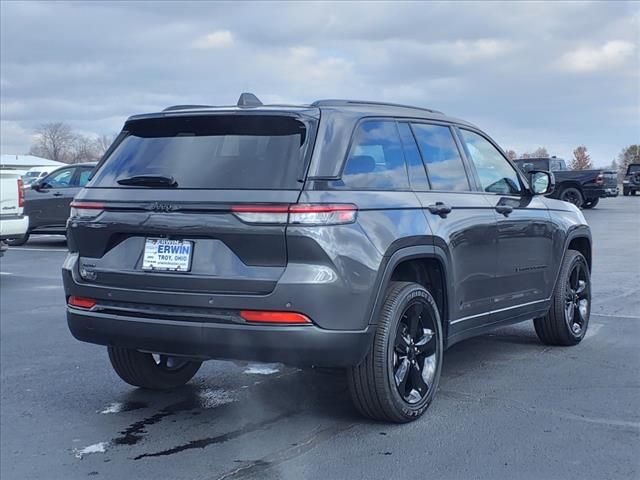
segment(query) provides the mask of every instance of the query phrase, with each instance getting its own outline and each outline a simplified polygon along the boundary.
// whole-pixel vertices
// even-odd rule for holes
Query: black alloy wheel
[[[569,275],[565,289],[565,319],[570,329],[576,336],[580,335],[583,328],[585,328],[589,318],[591,297],[589,279],[589,275],[585,265],[581,262],[576,262],[573,267]]]
[[[438,345],[436,337],[436,330],[434,324],[435,319],[430,315],[422,300],[418,299],[405,308],[395,334],[395,344],[392,365],[396,386],[399,394],[408,404],[415,404],[421,401],[433,386],[436,369],[436,356]]]
[[[580,252],[573,250],[568,250],[564,257],[549,311],[544,317],[536,318],[534,322],[535,331],[542,342],[548,345],[569,346],[578,344],[584,337],[588,327],[591,305],[591,286],[589,266],[585,258]]]
[[[360,364],[348,370],[349,389],[355,406],[361,414],[372,419],[402,423],[417,419],[427,410],[437,391],[441,372],[443,351],[443,337],[439,309],[433,297],[423,286],[416,283],[400,281],[389,284],[384,302],[378,316],[371,349]]]
[[[582,195],[578,189],[572,187],[565,189],[562,193],[560,197],[561,200],[574,204],[576,207],[581,208],[584,201]]]

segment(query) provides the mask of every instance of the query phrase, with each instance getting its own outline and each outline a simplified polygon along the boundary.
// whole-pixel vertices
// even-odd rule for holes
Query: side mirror
[[[40,181],[36,180],[37,181],[32,182],[30,186],[31,189],[36,191],[40,191],[42,189],[42,185]]]
[[[534,170],[528,172],[531,190],[534,195],[547,195],[553,192],[555,187],[555,178],[552,172],[544,171],[532,171]]]

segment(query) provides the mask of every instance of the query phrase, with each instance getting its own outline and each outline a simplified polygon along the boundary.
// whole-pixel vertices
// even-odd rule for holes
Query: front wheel
[[[438,388],[442,364],[443,344],[441,321],[437,306],[431,294],[419,284],[406,282],[392,282],[388,288],[385,301],[378,319],[372,348],[360,365],[352,368],[348,371],[349,388],[355,405],[361,414],[372,419],[402,423],[414,420],[421,416],[429,406]]]
[[[568,250],[563,261],[559,277],[553,295],[551,307],[546,316],[534,320],[535,331],[542,342],[548,345],[570,346],[579,343],[585,336],[588,326],[591,304],[591,287],[589,267],[586,260],[582,254],[574,250]]]
[[[599,202],[600,199],[598,198],[595,198],[585,201],[581,208],[587,209],[591,209],[595,207]]]
[[[136,350],[120,347],[108,346],[108,352],[110,361],[116,373],[127,383],[134,386],[155,390],[170,390],[186,384],[197,372],[202,362],[159,354],[144,353]]]

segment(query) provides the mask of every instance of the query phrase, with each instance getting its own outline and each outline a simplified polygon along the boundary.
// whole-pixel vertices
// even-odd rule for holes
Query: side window
[[[446,126],[423,124],[412,124],[418,144],[425,162],[428,176],[432,189],[450,191],[470,191],[470,186],[463,162],[450,129]]]
[[[563,169],[562,166],[562,164],[560,160],[550,160],[550,165],[549,167],[551,171],[558,171]]]
[[[417,190],[428,190],[429,186],[424,165],[421,158],[414,136],[408,123],[398,123],[399,130],[410,179],[411,186]]]
[[[503,194],[522,194],[522,189],[521,184],[518,176],[515,170],[495,147],[486,139],[477,133],[461,129],[461,136],[469,157],[475,166],[480,182],[482,188],[485,192]]]
[[[66,188],[72,186],[72,181],[74,170],[73,168],[66,168],[59,171],[55,172],[43,180],[43,185],[48,188]]]
[[[79,178],[78,182],[80,187],[84,187],[87,184],[92,172],[92,169],[86,168],[82,168],[79,173]]]
[[[388,121],[374,120],[360,124],[355,134],[351,149],[343,170],[341,180],[331,183],[336,187],[345,187],[353,189],[370,189],[377,190],[408,189],[408,180],[403,151],[395,121]]]

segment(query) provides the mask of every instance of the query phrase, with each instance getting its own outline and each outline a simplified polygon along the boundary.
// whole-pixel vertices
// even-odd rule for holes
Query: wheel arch
[[[443,339],[446,343],[448,332],[448,317],[450,309],[450,299],[451,291],[448,287],[449,257],[440,247],[432,245],[417,245],[397,249],[391,253],[385,254],[385,264],[379,277],[375,294],[372,305],[369,323],[375,325],[385,299],[385,293],[390,281],[409,281],[421,284],[431,292],[438,307],[443,331]]]

